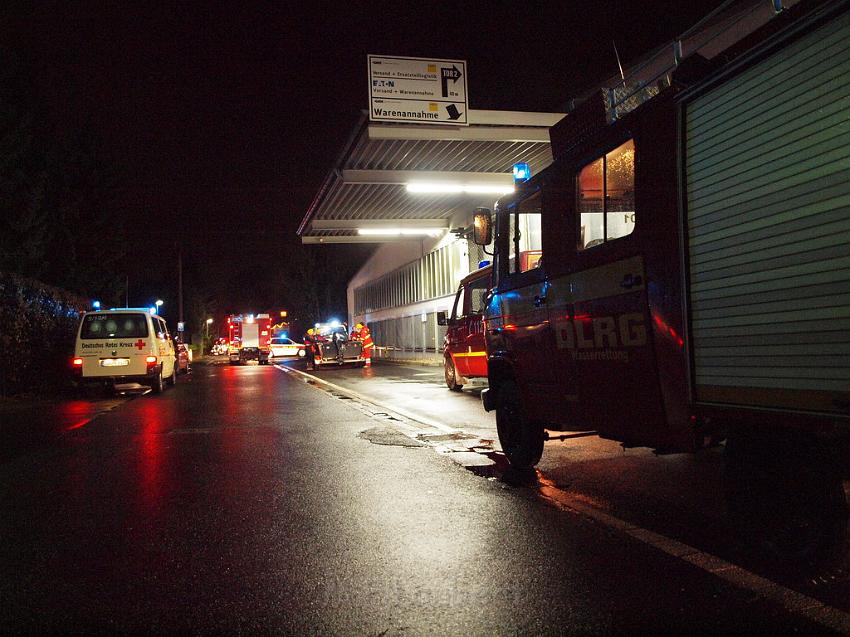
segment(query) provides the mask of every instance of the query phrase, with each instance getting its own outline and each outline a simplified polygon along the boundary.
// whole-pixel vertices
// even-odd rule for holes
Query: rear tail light
[[[71,368],[74,375],[82,376],[83,358],[76,357],[71,359]]]
[[[83,359],[81,358],[73,358],[72,361],[72,366],[75,367],[81,367],[83,364]]]
[[[147,356],[145,360],[146,360],[146,363],[151,364],[155,364],[157,361],[157,357],[155,356]]]

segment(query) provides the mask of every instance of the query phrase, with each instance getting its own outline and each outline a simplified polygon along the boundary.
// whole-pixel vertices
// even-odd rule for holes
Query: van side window
[[[588,164],[581,169],[577,178],[578,209],[580,222],[578,247],[581,251],[633,233],[635,223],[634,186],[635,163],[634,141],[630,140]]]
[[[539,191],[517,203],[515,208],[511,210],[509,234],[508,239],[510,243],[510,265],[509,269],[511,273],[528,271],[537,267],[542,257],[541,203],[541,195]]]

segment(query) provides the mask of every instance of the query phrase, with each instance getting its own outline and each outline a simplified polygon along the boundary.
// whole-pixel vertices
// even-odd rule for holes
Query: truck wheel
[[[543,429],[540,424],[529,420],[523,402],[521,394],[515,381],[509,380],[501,383],[498,390],[499,394],[496,416],[497,431],[502,448],[512,466],[516,469],[527,469],[532,467],[541,459],[543,448]]]
[[[847,501],[840,473],[814,448],[805,449],[805,443],[772,445],[746,436],[734,436],[727,440],[724,456],[724,488],[730,520],[743,539],[767,560],[784,570],[805,575],[827,575],[844,568],[848,560],[848,518]]]
[[[463,386],[462,384],[458,383],[458,378],[455,366],[450,356],[446,356],[444,362],[444,375],[446,384],[449,390],[454,391],[461,391]]]
[[[160,394],[164,391],[165,385],[162,374],[162,370],[160,366],[159,372],[153,382],[151,386],[152,392],[156,394]]]

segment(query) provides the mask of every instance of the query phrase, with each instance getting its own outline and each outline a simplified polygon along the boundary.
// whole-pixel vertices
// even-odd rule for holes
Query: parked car
[[[296,356],[300,358],[305,356],[305,345],[302,343],[298,343],[287,337],[273,337],[270,343],[271,353],[269,358],[279,358]]]
[[[175,342],[175,346],[177,359],[177,365],[178,373],[187,374],[190,370],[192,359],[192,353],[187,344]]]
[[[219,356],[227,354],[227,350],[228,348],[226,339],[220,338],[212,345],[210,354]]]

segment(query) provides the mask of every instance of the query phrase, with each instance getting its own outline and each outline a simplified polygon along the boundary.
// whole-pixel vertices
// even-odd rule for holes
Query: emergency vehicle
[[[473,378],[487,378],[487,362],[483,320],[484,298],[491,286],[492,268],[489,264],[466,276],[459,284],[450,316],[444,312],[438,312],[437,319],[439,325],[447,326],[443,349],[444,359],[444,376],[447,387],[453,391],[458,391]]]
[[[257,360],[260,365],[268,364],[270,352],[271,328],[270,314],[260,313],[262,314],[232,315],[227,317],[229,363],[233,365],[238,364],[243,365],[250,360]]]
[[[337,322],[316,323],[314,327],[313,343],[308,343],[307,347],[312,347],[313,355],[313,363],[317,368],[332,365],[338,366],[349,364],[361,367],[365,366],[366,360],[363,355],[363,347],[362,342],[350,338],[345,326]]]
[[[176,385],[178,369],[175,347],[164,320],[143,308],[119,308],[88,312],[84,314],[78,327],[71,367],[77,384],[98,384],[110,386],[135,383],[150,386],[155,393],[161,393],[166,385]]]
[[[847,483],[850,473],[850,134],[847,115],[850,102],[850,2],[801,2],[767,18],[766,23],[710,61],[698,55],[681,61],[668,78],[645,86],[619,105],[604,91],[593,95],[549,131],[555,163],[497,203],[493,216],[485,209],[474,214],[475,243],[486,245],[494,228],[494,285],[485,301],[484,316],[489,378],[483,406],[496,411],[498,435],[511,464],[524,469],[538,463],[550,431],[583,432],[662,452],[690,452],[726,439],[724,484],[731,518],[774,556],[804,567],[846,557]]]

